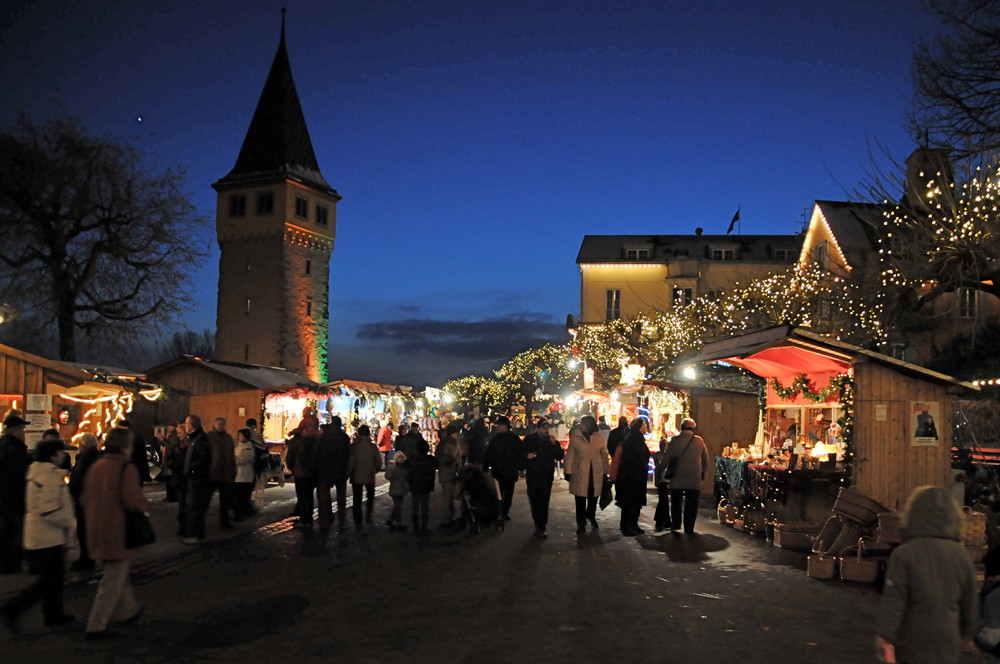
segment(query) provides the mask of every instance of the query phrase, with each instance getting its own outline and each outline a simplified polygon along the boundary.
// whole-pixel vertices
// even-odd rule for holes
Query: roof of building
[[[337,193],[322,176],[309,134],[294,82],[286,48],[283,16],[280,42],[257,106],[234,168],[224,177],[215,183],[213,187],[279,179],[295,180],[314,188],[339,197]]]
[[[222,374],[244,384],[253,389],[273,389],[283,387],[295,386],[320,387],[320,385],[306,377],[292,372],[284,368],[222,361],[201,358],[190,355],[182,355],[174,359],[147,370],[146,375],[155,375],[179,365],[188,364],[194,364],[207,370]]]
[[[877,204],[818,200],[814,203],[820,210],[840,248],[849,257],[869,254],[877,248],[877,230],[882,221],[884,206]]]
[[[711,259],[711,249],[716,248],[737,248],[736,260],[745,261],[794,263],[803,242],[803,235],[695,235],[585,235],[577,257],[577,263],[606,262],[618,262],[626,260],[625,249],[651,249],[649,257],[640,260],[649,263],[664,263],[669,260],[688,258]],[[792,254],[787,260],[774,258],[774,249],[790,250]]]

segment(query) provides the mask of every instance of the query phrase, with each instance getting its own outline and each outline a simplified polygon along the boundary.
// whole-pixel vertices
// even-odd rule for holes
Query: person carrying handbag
[[[683,515],[684,533],[693,534],[697,514],[700,490],[709,461],[707,447],[703,439],[694,433],[697,425],[693,419],[687,418],[682,421],[680,434],[674,437],[668,445],[664,461],[665,467],[663,478],[670,481],[671,515],[671,529],[677,531],[681,528]]]
[[[91,611],[85,635],[88,640],[116,637],[117,632],[108,629],[109,622],[114,621],[130,624],[139,618],[144,610],[136,601],[129,578],[129,570],[132,553],[126,546],[126,512],[141,513],[148,511],[149,504],[142,491],[138,471],[130,461],[132,434],[128,429],[117,427],[108,432],[105,442],[105,454],[90,469],[85,478],[81,500],[85,511],[88,541],[93,559],[103,562],[103,573]]]

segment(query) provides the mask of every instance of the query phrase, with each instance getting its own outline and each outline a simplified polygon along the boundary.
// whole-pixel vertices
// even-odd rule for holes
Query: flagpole
[[[739,204],[738,207],[738,212],[737,214],[739,215],[737,225],[738,223],[737,232],[738,230],[738,235],[742,235],[742,221],[741,208],[741,204]]]

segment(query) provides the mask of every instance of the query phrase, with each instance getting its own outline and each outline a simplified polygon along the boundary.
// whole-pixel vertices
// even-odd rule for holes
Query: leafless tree
[[[12,304],[49,329],[55,328],[61,360],[76,360],[78,335],[124,341],[165,322],[185,304],[188,268],[204,254],[203,222],[181,190],[182,175],[174,170],[158,172],[147,167],[141,153],[133,146],[116,139],[91,135],[75,119],[56,119],[37,125],[23,115],[12,129],[0,132],[0,221],[5,231],[0,251],[0,284],[5,285]]]
[[[920,42],[915,49],[912,71],[915,94],[909,116],[911,129],[917,142],[955,149],[958,158],[1000,148],[1000,4],[993,0],[927,0],[928,9],[941,20],[941,31],[934,38]]]
[[[215,335],[210,329],[205,329],[200,333],[190,330],[176,331],[167,342],[160,347],[160,361],[167,361],[182,355],[191,355],[203,358],[212,358],[215,353]]]

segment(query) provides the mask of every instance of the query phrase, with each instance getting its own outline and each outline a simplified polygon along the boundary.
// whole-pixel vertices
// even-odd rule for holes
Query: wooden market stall
[[[951,486],[951,402],[955,397],[979,389],[940,373],[791,326],[779,326],[706,344],[688,364],[722,361],[742,367],[768,380],[766,413],[757,459],[763,467],[781,467],[781,460],[792,457],[803,472],[837,472],[836,486],[847,485],[891,509],[902,505],[913,488],[926,485]],[[826,457],[825,467],[816,460]]]

